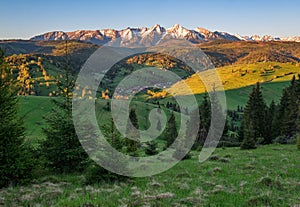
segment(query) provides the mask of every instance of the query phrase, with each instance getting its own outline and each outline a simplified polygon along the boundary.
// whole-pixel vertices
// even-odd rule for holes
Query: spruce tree
[[[211,121],[211,103],[209,99],[208,93],[205,93],[203,99],[202,103],[200,104],[199,109],[200,121],[199,128],[197,136],[197,139],[193,148],[195,148],[199,146],[203,146],[203,145],[208,134],[209,129]]]
[[[299,75],[297,80],[295,76],[294,76],[289,86],[283,90],[283,92],[278,109],[276,116],[276,120],[274,122],[275,137],[281,136],[285,137],[287,141],[288,140],[292,137],[299,133],[299,129],[297,125],[297,120],[299,115],[299,111],[300,93],[300,80]]]
[[[120,133],[118,131],[115,126],[113,119],[111,117],[109,124],[104,126],[103,133],[103,134],[107,140],[113,148],[119,151],[121,151],[123,147],[123,144]]]
[[[205,93],[203,99],[202,103],[201,103],[199,108],[200,118],[201,128],[203,128],[208,132],[210,126],[211,118],[211,103],[209,99],[208,93]]]
[[[210,109],[211,112],[213,108],[214,110],[214,114],[218,116],[216,120],[215,118],[213,125],[212,126],[212,133],[214,138],[216,137],[220,137],[221,135],[219,146],[224,146],[225,142],[229,141],[228,138],[228,124],[226,120],[226,115],[222,110],[222,106],[219,101],[217,95],[217,91],[216,93],[215,88],[211,94],[211,105],[212,109]],[[224,127],[222,128],[223,123],[222,123],[225,119]],[[211,119],[210,117],[210,119],[209,122]],[[209,116],[211,116],[210,114]],[[215,139],[214,141],[216,141]]]
[[[297,123],[298,119],[299,106],[300,98],[300,78],[296,79],[296,77],[294,76],[291,82],[291,84],[289,88],[289,102],[287,112],[287,118],[285,128],[285,134],[287,138],[290,138],[294,136],[299,132],[298,129]]]
[[[257,83],[256,87],[254,87],[250,95],[245,108],[242,122],[243,136],[243,143],[252,143],[252,139],[254,139],[255,143],[261,139],[264,141],[265,131],[265,116],[266,106],[261,92],[259,83]]]
[[[246,126],[244,130],[244,135],[245,137],[241,144],[241,149],[255,149],[256,147],[256,138],[254,126],[252,122],[253,121],[249,121],[247,124],[247,128]]]
[[[266,124],[265,133],[264,138],[265,136],[264,143],[265,144],[271,144],[274,138],[275,138],[273,130],[274,130],[274,122],[276,111],[276,106],[274,101],[273,100],[270,104],[270,105],[266,110]]]
[[[87,155],[81,145],[78,139],[72,120],[72,92],[74,85],[74,80],[71,74],[69,66],[68,51],[68,42],[66,42],[66,46],[65,50],[66,56],[64,72],[62,79],[57,78],[57,86],[60,93],[60,97],[51,99],[55,106],[52,110],[50,114],[44,117],[45,120],[48,126],[43,129],[46,139],[43,144],[43,153],[45,157],[47,162],[47,166],[53,170],[60,173],[66,173],[78,171],[82,170],[83,166],[82,164],[86,161]]]
[[[157,131],[161,131],[162,128],[160,120],[158,120],[156,127]]]
[[[95,140],[94,146],[97,146],[97,151],[92,152],[92,158],[95,160],[89,160],[89,164],[85,172],[86,183],[91,184],[98,183],[102,181],[107,181],[120,180],[126,178],[118,174],[129,173],[128,162],[122,152],[123,146],[123,142],[121,138],[121,135],[116,128],[112,118],[111,118],[109,123],[101,128],[104,136],[109,144],[108,145],[104,142],[100,141],[96,141],[95,137],[97,137],[97,132],[93,130],[89,131],[89,135],[92,135],[92,140]],[[104,168],[98,164],[100,163],[106,167]],[[90,143],[91,145],[91,140],[88,140]],[[88,136],[87,139],[91,139]],[[120,151],[120,153],[114,151]]]
[[[290,100],[289,95],[288,88],[284,88],[283,91],[278,108],[276,113],[275,118],[273,125],[273,129],[274,135],[273,135],[275,138],[283,135],[286,134],[286,130],[287,126],[286,127],[288,120],[288,114],[289,98]]]
[[[18,117],[18,113],[17,104],[18,106],[17,89],[12,74],[12,70],[10,70],[4,60],[4,52],[0,49],[0,118],[0,184],[0,188],[10,185],[16,184],[17,182],[26,180],[32,177],[32,173],[31,172],[33,167],[32,164],[33,164],[27,150],[24,146],[24,135],[25,131],[22,120]]]
[[[199,113],[198,115],[196,114],[200,112],[196,110],[193,110],[190,116],[190,118],[186,123],[186,131],[185,140],[186,138],[188,142],[196,133],[196,135],[195,140],[192,147],[192,150],[196,150],[200,145],[197,141],[199,128],[200,123],[199,122]],[[196,124],[193,123],[198,123],[198,127]]]
[[[177,129],[175,116],[173,112],[172,112],[170,117],[167,123],[167,125],[165,131],[165,135],[164,135],[166,142],[166,148],[168,147],[174,142],[178,135],[178,133]]]
[[[126,140],[127,152],[132,155],[137,155],[137,151],[139,143],[139,141],[137,140],[133,140],[129,138],[135,138],[139,137],[139,133],[138,130],[139,126],[138,125],[138,121],[135,110],[133,107],[130,111],[129,116],[129,123],[131,120],[132,126],[128,124],[126,130],[127,130],[126,133],[127,137]]]
[[[147,146],[145,150],[145,154],[148,155],[152,156],[153,155],[157,154],[158,153],[157,146],[157,142],[155,141],[149,141],[151,142],[147,142]]]
[[[297,147],[300,151],[300,137],[298,135],[297,142]]]

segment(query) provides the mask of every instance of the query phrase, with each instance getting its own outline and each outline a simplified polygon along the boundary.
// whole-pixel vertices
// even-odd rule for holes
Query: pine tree
[[[162,128],[160,120],[158,120],[157,125],[156,127],[157,131],[161,131]]]
[[[244,130],[244,135],[245,137],[241,144],[241,149],[255,149],[256,147],[256,139],[254,126],[252,122],[253,121],[249,121],[247,124],[247,128],[246,126]]]
[[[300,101],[300,80],[299,75],[297,80],[295,76],[294,76],[291,82],[290,86],[289,86],[283,90],[283,92],[278,109],[274,123],[274,127],[275,135],[276,137],[281,136],[286,137],[287,140],[299,133],[299,130],[297,126],[297,119],[299,115],[299,110],[298,106]]]
[[[295,76],[294,76],[291,82],[291,84],[289,88],[289,102],[287,112],[287,118],[285,128],[285,134],[287,138],[290,138],[294,136],[299,132],[298,129],[297,123],[298,119],[299,106],[300,98],[300,79],[298,76],[298,81]]]
[[[265,116],[266,106],[261,92],[259,83],[257,83],[256,87],[253,88],[252,92],[249,96],[249,99],[244,110],[243,121],[242,119],[243,139],[243,143],[252,143],[252,139],[254,139],[255,143],[261,139],[264,141],[265,131]]]
[[[276,117],[273,124],[273,131],[274,135],[273,135],[275,138],[280,136],[286,134],[286,128],[288,118],[287,113],[288,115],[289,96],[288,88],[284,88],[283,91],[280,101],[275,117]]]
[[[208,132],[210,126],[211,118],[211,103],[209,99],[208,93],[205,93],[203,99],[202,103],[201,103],[199,108],[200,118],[200,122],[202,127],[200,128],[203,128]]]
[[[174,142],[178,135],[178,133],[177,129],[175,116],[173,112],[172,112],[170,117],[167,123],[167,124],[164,137],[165,137],[166,143],[166,148],[168,147]]]
[[[196,135],[192,148],[192,150],[196,150],[200,145],[200,144],[198,140],[200,125],[200,120],[199,111],[197,110],[193,110],[191,113],[190,118],[186,123],[186,134],[185,136],[187,140],[188,141],[192,139],[190,138]]]
[[[211,94],[211,105],[212,109],[210,109],[211,112],[213,108],[214,110],[214,114],[217,115],[217,118],[214,122],[212,126],[212,133],[213,138],[220,137],[221,135],[220,142],[221,147],[228,138],[228,124],[226,120],[226,115],[222,110],[222,106],[219,101],[217,95],[217,91],[216,93],[215,88]],[[223,123],[221,122],[225,121],[224,126],[225,127],[222,127]],[[216,141],[218,140],[213,140]]]
[[[129,123],[131,120],[132,126],[128,124],[126,129],[127,129],[126,133],[127,137],[126,140],[127,152],[131,154],[132,155],[137,155],[137,151],[139,143],[139,141],[137,140],[133,140],[128,138],[134,138],[132,139],[139,137],[139,133],[138,130],[139,126],[138,125],[138,121],[135,110],[133,107],[130,111],[129,116]]]
[[[153,141],[149,141],[151,142],[147,142],[147,146],[145,150],[145,154],[148,155],[152,156],[153,155],[154,155],[158,153],[157,146],[157,142]]]
[[[91,146],[90,152],[89,154],[91,159],[88,159],[87,166],[84,173],[85,179],[86,184],[93,184],[105,181],[123,180],[125,177],[119,174],[129,173],[128,162],[124,154],[122,153],[123,149],[123,141],[121,135],[118,131],[114,123],[112,117],[107,125],[101,126],[101,130],[106,140],[99,139],[99,135],[97,131],[98,126],[93,126],[86,124],[81,125],[83,132],[87,132],[81,139],[81,143],[86,141],[85,146]]]
[[[24,129],[22,120],[18,116],[17,103],[18,105],[18,98],[16,97],[17,91],[12,75],[12,71],[9,69],[4,61],[4,54],[2,50],[0,50],[0,118],[0,178],[0,188],[6,186],[17,183],[17,182],[28,179],[32,176],[32,161],[29,155],[27,150],[24,146],[24,135],[25,129]]]
[[[115,126],[113,119],[111,117],[109,125],[104,126],[103,133],[103,134],[113,148],[119,151],[121,151],[123,147],[123,144],[120,133],[118,131]]]
[[[50,115],[44,117],[45,120],[48,126],[43,129],[46,139],[43,144],[43,152],[45,157],[47,161],[47,165],[55,171],[61,173],[74,172],[82,169],[82,163],[87,160],[87,155],[81,145],[78,139],[72,120],[72,90],[74,86],[74,81],[71,75],[69,67],[68,52],[68,42],[66,42],[66,46],[65,50],[66,56],[66,62],[64,70],[64,75],[62,79],[57,79],[57,83],[58,89],[60,93],[60,97],[52,100],[55,106],[52,110]]]
[[[276,110],[276,106],[274,101],[272,101],[270,105],[266,110],[266,124],[265,133],[264,138],[265,136],[264,143],[265,144],[271,144],[275,137],[274,134],[274,122]]]
[[[211,103],[208,96],[208,93],[205,93],[203,99],[203,100],[199,107],[200,122],[199,129],[197,137],[197,141],[196,141],[195,145],[199,146],[203,146],[203,145],[208,134],[209,129],[211,121]],[[193,148],[195,148],[194,146]]]

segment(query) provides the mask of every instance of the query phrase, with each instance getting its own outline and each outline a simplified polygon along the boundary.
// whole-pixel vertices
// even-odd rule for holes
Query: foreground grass
[[[294,145],[271,145],[267,146],[263,146],[255,150],[247,151],[243,151],[237,148],[217,149],[212,157],[207,161],[203,163],[199,163],[197,159],[198,152],[193,152],[193,159],[182,161],[173,168],[161,174],[152,177],[140,178],[131,178],[124,182],[97,184],[90,186],[84,185],[84,176],[80,175],[72,175],[50,176],[36,180],[27,186],[23,186],[0,189],[0,205],[7,206],[296,206],[300,205],[300,180],[299,176],[300,172],[300,167],[299,160],[300,152]]]

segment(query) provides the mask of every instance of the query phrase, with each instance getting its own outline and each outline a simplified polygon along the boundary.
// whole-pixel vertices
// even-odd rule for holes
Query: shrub
[[[85,171],[84,176],[85,174],[85,183],[88,184],[93,184],[98,183],[111,181],[124,180],[126,177],[111,172],[102,167],[93,161],[91,161],[89,165]]]
[[[300,134],[297,139],[297,147],[300,151]]]
[[[296,144],[297,140],[297,136],[288,137],[286,136],[279,136],[275,138],[273,142],[279,144]]]

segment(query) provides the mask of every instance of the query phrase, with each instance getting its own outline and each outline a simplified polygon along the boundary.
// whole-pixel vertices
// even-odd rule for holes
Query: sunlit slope
[[[290,63],[266,62],[268,63],[242,64],[240,64],[222,67],[216,69],[219,78],[225,90],[229,90],[241,88],[252,85],[258,82],[262,83],[279,82],[283,82],[291,80],[293,75],[297,75],[300,71],[300,64]],[[167,89],[172,95],[189,95],[192,93],[190,91],[195,94],[200,94],[208,90],[201,79],[205,80],[209,80],[207,84],[208,86],[212,86],[216,80],[214,75],[214,71],[209,70],[198,73],[200,74],[195,74],[188,78],[173,85],[171,88]],[[187,84],[191,90],[186,90],[185,84]],[[217,90],[222,88],[221,87],[217,87]]]

